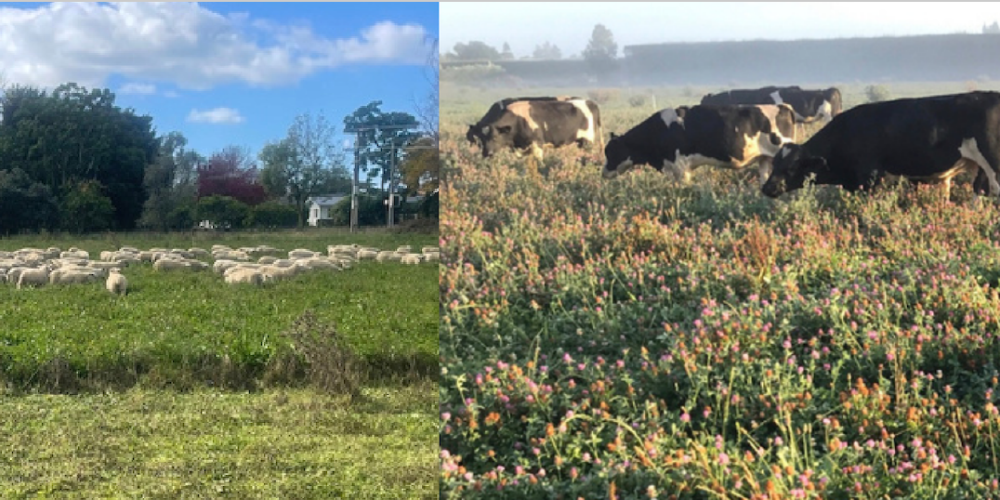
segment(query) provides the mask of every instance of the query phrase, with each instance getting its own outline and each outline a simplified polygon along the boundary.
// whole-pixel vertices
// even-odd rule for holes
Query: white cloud
[[[32,9],[0,6],[0,65],[10,81],[48,87],[71,81],[90,87],[102,85],[109,75],[118,74],[131,79],[169,83],[181,89],[202,90],[225,84],[242,83],[258,86],[276,86],[294,83],[316,71],[351,64],[424,64],[431,49],[427,29],[418,25],[383,22],[360,29],[358,35],[335,39],[320,36],[307,26],[278,24],[244,14],[221,15],[194,3],[53,3]]]
[[[168,90],[170,91],[166,91],[162,94],[166,97],[171,98],[175,98],[179,97],[179,95],[176,91]]]
[[[128,94],[150,95],[156,93],[156,86],[151,84],[136,83],[132,82],[124,85],[119,89],[119,93]]]
[[[188,115],[186,121],[198,123],[225,124],[237,124],[245,121],[244,117],[240,115],[239,111],[231,108],[220,107],[209,110],[203,111],[194,108]]]

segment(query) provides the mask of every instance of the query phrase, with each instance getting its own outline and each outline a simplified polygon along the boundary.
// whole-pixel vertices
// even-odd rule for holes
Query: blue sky
[[[86,87],[111,88],[119,106],[150,115],[159,135],[176,130],[188,137],[189,147],[206,156],[230,144],[248,147],[255,156],[266,142],[284,137],[296,114],[321,112],[335,125],[341,145],[351,136],[342,134],[343,118],[370,101],[382,100],[382,111],[401,111],[417,115],[416,104],[434,88],[428,78],[427,59],[434,49],[432,41],[438,37],[438,4],[432,3],[24,3],[0,3],[0,72],[8,83],[29,84],[49,89],[71,80]]]
[[[764,39],[779,40],[893,36],[922,34],[981,33],[982,26],[1000,20],[1000,2],[661,2],[654,3],[602,2],[584,2],[569,4],[554,2],[532,2],[528,10],[512,7],[521,4],[480,2],[444,2],[440,7],[442,30],[441,51],[451,51],[456,43],[478,40],[500,49],[506,41],[516,57],[531,55],[535,47],[547,41],[558,46],[565,57],[581,54],[586,46],[596,24],[602,23],[612,32],[619,46],[649,43],[718,41]]]

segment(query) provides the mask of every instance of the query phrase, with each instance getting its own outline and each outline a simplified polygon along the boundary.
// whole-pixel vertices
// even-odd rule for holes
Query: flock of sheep
[[[100,252],[100,260],[91,260],[88,252],[74,247],[64,251],[54,247],[46,249],[27,248],[11,252],[0,251],[0,283],[16,284],[16,288],[38,287],[50,284],[73,284],[94,282],[104,279],[107,290],[116,295],[127,294],[128,282],[121,270],[131,265],[150,263],[156,272],[205,271],[211,267],[212,271],[223,276],[226,283],[233,284],[247,283],[258,285],[290,278],[301,273],[320,270],[337,271],[348,269],[358,260],[374,260],[378,262],[399,262],[412,265],[440,260],[439,247],[424,246],[419,253],[413,253],[411,246],[402,246],[394,251],[384,251],[377,248],[354,245],[329,245],[326,255],[306,249],[296,249],[287,252],[287,258],[275,257],[285,251],[270,246],[244,247],[235,249],[222,245],[214,245],[210,251],[201,248],[179,249],[155,248],[145,251],[132,247],[123,247],[116,251]],[[212,266],[201,259],[213,259]]]

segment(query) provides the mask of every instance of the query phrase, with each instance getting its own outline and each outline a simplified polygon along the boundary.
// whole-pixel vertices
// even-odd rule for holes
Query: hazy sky
[[[516,57],[530,55],[536,46],[546,41],[557,44],[565,58],[580,53],[586,46],[595,25],[601,22],[612,31],[620,50],[625,45],[648,43],[770,39],[777,40],[920,34],[981,33],[982,25],[1000,21],[1000,3],[976,3],[810,2],[794,3],[720,2],[630,3],[467,3],[441,2],[440,7],[441,51],[450,51],[456,43],[478,40],[500,49],[507,41]]]

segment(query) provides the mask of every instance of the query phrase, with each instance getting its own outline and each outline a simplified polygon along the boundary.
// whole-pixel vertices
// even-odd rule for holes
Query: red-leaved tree
[[[258,182],[258,173],[256,167],[252,164],[249,154],[241,148],[230,146],[217,153],[213,154],[206,163],[197,167],[198,177],[198,198],[216,195],[231,197],[248,205],[254,206],[266,200],[267,196],[263,185]]]

